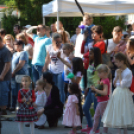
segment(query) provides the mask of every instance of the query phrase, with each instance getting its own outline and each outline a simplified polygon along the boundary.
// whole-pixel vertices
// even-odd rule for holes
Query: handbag
[[[22,77],[27,76],[25,75],[16,75],[15,78],[16,83],[21,83]]]

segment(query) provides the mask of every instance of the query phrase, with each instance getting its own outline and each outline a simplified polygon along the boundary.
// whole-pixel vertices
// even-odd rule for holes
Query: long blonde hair
[[[26,38],[24,33],[20,33],[16,35],[16,38],[22,38],[23,41],[26,46],[28,43],[27,39]]]
[[[13,44],[14,40],[14,37],[10,34],[6,34],[6,35],[3,40],[3,43],[6,44],[6,41],[7,37],[10,37],[12,41]]]

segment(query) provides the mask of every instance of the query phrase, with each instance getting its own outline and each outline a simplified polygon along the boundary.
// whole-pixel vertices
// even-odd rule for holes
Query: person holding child
[[[102,121],[106,127],[118,128],[118,134],[121,134],[121,128],[125,129],[124,130],[124,134],[127,134],[127,128],[130,127],[134,127],[134,106],[132,98],[132,94],[129,88],[130,88],[132,81],[132,74],[131,70],[127,67],[128,64],[126,56],[122,53],[116,53],[114,57],[114,61],[115,65],[119,68],[115,71],[115,77],[113,81],[115,88],[111,98],[110,99],[108,103],[105,111],[102,118]]]

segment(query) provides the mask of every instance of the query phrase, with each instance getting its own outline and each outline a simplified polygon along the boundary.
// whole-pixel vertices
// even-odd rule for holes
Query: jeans
[[[20,83],[16,83],[15,78],[12,78],[11,83],[12,97],[12,107],[15,108],[17,103],[18,92],[20,89]]]
[[[94,112],[96,108],[98,103],[96,98],[94,94],[95,93],[92,93],[90,89],[89,89],[88,93],[86,97],[85,103],[83,107],[83,111],[86,117],[88,125],[88,127],[92,128],[93,126],[92,118],[90,113],[89,110],[91,106],[91,105],[94,101]],[[98,127],[99,129],[100,124]]]
[[[34,85],[39,78],[40,78],[43,73],[42,72],[43,66],[36,65],[32,65],[32,73]]]
[[[65,100],[64,85],[64,82],[62,78],[62,73],[58,73],[60,74],[53,74],[53,81],[58,88],[59,89],[60,97],[61,102],[64,104]]]
[[[8,95],[10,87],[10,81],[0,81],[0,106],[7,106],[8,104]]]

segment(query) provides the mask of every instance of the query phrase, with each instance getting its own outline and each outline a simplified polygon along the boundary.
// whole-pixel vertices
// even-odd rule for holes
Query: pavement
[[[68,134],[68,132],[72,129],[68,128],[64,128],[64,126],[62,124],[62,118],[60,118],[58,123],[58,127],[54,128],[49,128],[47,122],[45,125],[45,129],[40,130],[36,128],[35,130],[35,134]],[[14,121],[2,121],[2,125],[1,134],[19,134],[18,123]],[[24,134],[30,134],[30,129],[29,127],[25,127],[24,125]],[[109,133],[107,134],[117,134],[117,130],[115,129],[113,129],[109,128]],[[86,122],[85,116],[83,119],[82,127],[85,127],[87,123]],[[134,129],[132,130],[128,130],[128,134],[134,134]],[[85,133],[81,133],[80,129],[77,133],[78,134],[87,134]],[[100,130],[102,131],[102,126]],[[123,130],[122,133],[123,134]]]

